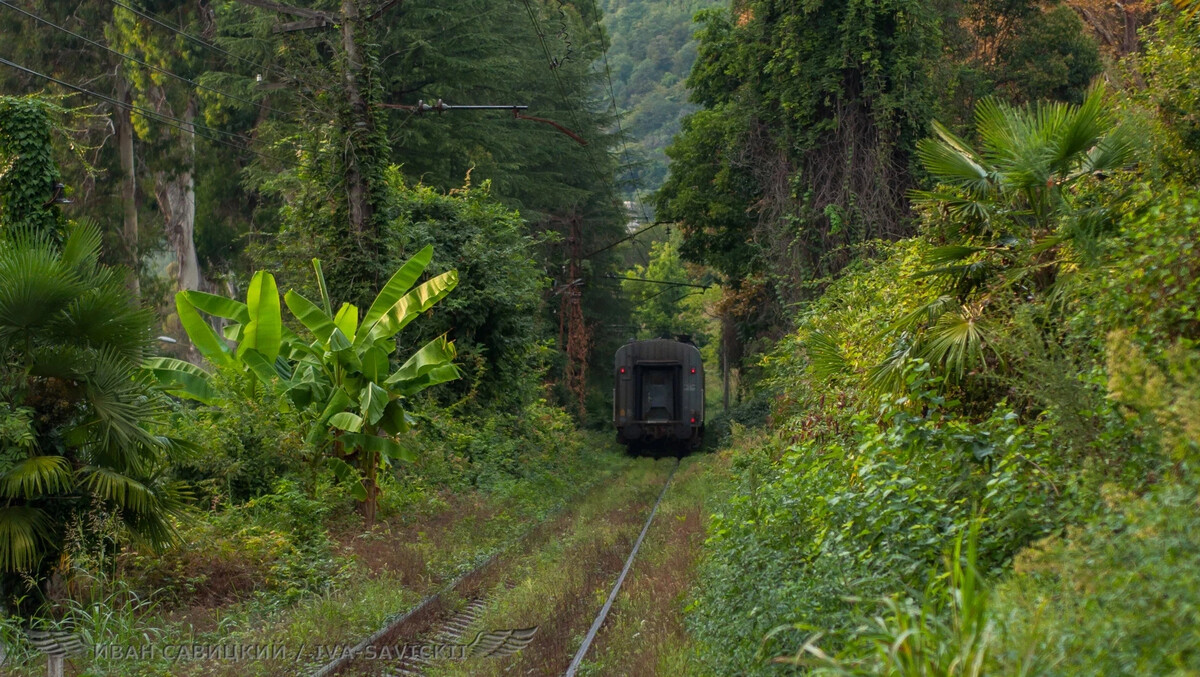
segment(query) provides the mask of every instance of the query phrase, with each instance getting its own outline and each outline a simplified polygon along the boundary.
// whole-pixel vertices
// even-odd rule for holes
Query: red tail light
[[[694,424],[696,423],[696,418],[694,417],[693,416],[690,420],[691,423]]]

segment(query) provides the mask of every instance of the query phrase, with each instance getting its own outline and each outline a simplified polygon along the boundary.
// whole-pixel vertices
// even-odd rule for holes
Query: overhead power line
[[[670,225],[675,222],[663,221],[657,221],[639,230],[613,242],[599,249],[593,251],[581,258],[588,259],[598,254],[608,250],[622,243],[630,240],[660,225]]]
[[[76,38],[110,53],[191,85],[249,105],[262,108],[263,110],[291,115],[270,107],[259,102],[255,102],[244,98],[198,82],[165,69],[146,62],[131,55],[125,54],[99,42],[86,37],[4,0],[0,0],[0,4],[20,13],[39,22]]]
[[[247,141],[251,141],[240,135],[215,129],[160,113],[121,101],[63,80],[39,72],[3,58],[0,58],[0,63],[23,72],[46,80],[122,108],[137,112],[153,120],[202,137],[217,143],[248,152],[277,162],[284,163],[281,158],[260,152],[248,147],[228,142],[216,137],[197,132],[203,131],[230,136]]]
[[[576,107],[572,105],[565,86],[558,71],[558,66],[562,64],[554,59],[546,42],[544,33],[529,0],[524,0],[524,4],[544,53],[550,70],[556,81],[563,103],[572,119],[576,130],[582,133],[583,128],[576,113]],[[583,140],[589,164],[597,178],[603,183],[605,178],[595,161],[590,145]]]
[[[625,276],[619,276],[609,272],[605,277],[615,280],[623,280],[662,285],[677,287],[688,287],[704,289],[710,288],[712,284],[701,284],[681,282],[667,281]]]

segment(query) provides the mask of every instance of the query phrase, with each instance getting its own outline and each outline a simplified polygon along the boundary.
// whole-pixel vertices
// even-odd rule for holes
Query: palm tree
[[[1004,296],[1027,300],[1044,295],[1058,284],[1064,270],[1076,266],[1100,237],[1114,228],[1118,216],[1108,205],[1116,201],[1091,201],[1077,189],[1084,182],[1094,182],[1131,164],[1140,143],[1130,127],[1121,124],[1105,100],[1104,88],[1095,86],[1081,106],[1049,101],[1017,108],[989,98],[977,106],[975,120],[978,149],[934,121],[935,136],[918,144],[918,155],[928,173],[939,183],[935,190],[913,192],[915,204],[926,209],[931,224],[942,224],[940,236],[956,242],[934,249],[927,258],[928,269],[920,276],[933,278],[939,283],[939,295],[886,330],[899,333],[895,353],[872,374],[879,386],[894,385],[906,358],[917,355],[943,367],[950,378],[960,377],[968,365],[982,363],[988,346],[988,311]]]
[[[152,433],[147,426],[163,417],[165,401],[139,366],[149,349],[153,316],[133,303],[120,271],[99,264],[100,231],[92,225],[70,225],[60,246],[51,234],[11,225],[0,231],[0,579],[9,598],[21,578],[45,581],[61,564],[66,525],[92,511],[117,515],[128,536],[158,549],[174,539],[168,516],[180,509],[180,487],[164,479],[161,462],[173,443]]]

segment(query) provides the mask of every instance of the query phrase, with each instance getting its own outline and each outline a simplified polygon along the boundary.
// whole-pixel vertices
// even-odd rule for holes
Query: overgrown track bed
[[[648,519],[664,492],[677,463],[676,459],[638,459],[630,468],[572,505],[559,516],[533,529],[520,543],[462,578],[443,593],[433,596],[319,674],[324,675],[480,675],[508,673],[543,675],[563,675],[582,641],[607,598],[614,595],[613,584],[629,566],[631,552],[649,527]],[[489,640],[500,647],[488,653]]]

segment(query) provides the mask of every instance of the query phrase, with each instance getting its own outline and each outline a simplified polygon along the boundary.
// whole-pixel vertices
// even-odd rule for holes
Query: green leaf
[[[380,424],[386,432],[392,435],[398,435],[407,432],[410,428],[404,408],[399,400],[391,400],[388,403],[380,420]]]
[[[19,498],[32,499],[36,497],[65,492],[74,484],[70,465],[65,457],[54,455],[40,455],[27,458],[16,464],[0,478],[0,494],[7,498]]]
[[[332,317],[332,306],[326,282],[323,273],[321,263],[319,259],[314,258],[312,261],[324,312],[328,316]]]
[[[42,545],[50,541],[50,520],[42,510],[25,506],[0,507],[0,571],[9,572],[29,570],[43,557]]]
[[[362,414],[369,424],[374,425],[379,421],[389,400],[388,392],[373,382],[369,382],[362,392],[359,403]]]
[[[361,431],[363,423],[363,418],[350,412],[343,411],[335,414],[329,418],[328,426],[349,432],[357,432]]]
[[[375,326],[377,322],[387,314],[411,287],[432,260],[433,249],[432,245],[428,245],[407,261],[392,277],[381,290],[363,318],[360,332],[361,336],[367,336]]]
[[[187,290],[180,293],[198,310],[213,316],[231,320],[244,325],[250,322],[250,313],[246,305],[236,300],[204,292],[193,290]]]
[[[247,292],[247,306],[250,320],[246,325],[242,340],[238,348],[239,355],[249,349],[257,350],[269,361],[274,361],[279,353],[282,336],[282,326],[279,294],[273,275],[264,271],[257,271],[252,279]]]
[[[344,411],[346,407],[353,402],[352,398],[341,388],[336,388],[331,394],[322,413],[318,419],[318,422],[323,425],[336,413]]]
[[[183,327],[193,344],[204,357],[217,365],[229,367],[233,366],[234,361],[228,347],[201,316],[184,295],[187,292],[180,292],[176,297],[177,314]]]
[[[329,469],[333,471],[336,477],[341,481],[347,485],[349,490],[354,498],[359,501],[365,501],[367,497],[367,493],[365,487],[363,486],[362,479],[357,470],[339,458],[332,457],[326,459],[326,464]]]
[[[210,384],[211,375],[200,367],[178,359],[162,357],[154,357],[146,360],[143,364],[143,368],[154,376],[159,383],[170,388],[167,392],[178,397],[193,399],[206,404],[213,404],[215,393]]]
[[[335,353],[348,350],[354,346],[343,332],[338,328],[335,327],[329,338],[327,348],[331,352]]]
[[[274,362],[267,359],[265,355],[254,349],[247,349],[241,357],[242,361],[248,366],[253,374],[265,385],[270,387],[272,383],[279,375],[275,368]]]
[[[362,353],[361,360],[362,366],[361,370],[364,376],[372,381],[380,382],[386,378],[390,365],[388,357],[388,351],[378,346],[372,346]]]
[[[123,474],[114,471],[107,468],[92,467],[84,483],[87,489],[104,500],[113,502],[119,507],[138,513],[147,512],[154,500],[152,491],[144,484]]]
[[[380,454],[382,457],[410,462],[414,461],[416,457],[415,450],[407,445],[402,445],[393,439],[359,433],[350,433],[342,436],[342,441],[348,448],[353,447]]]
[[[442,336],[429,342],[405,362],[400,368],[387,379],[386,384],[394,385],[396,390],[405,395],[411,395],[432,385],[457,379],[460,375],[457,369],[451,362],[455,356],[454,346]]]
[[[334,323],[349,340],[353,343],[358,324],[358,308],[352,304],[348,303],[344,303],[338,312],[334,319]]]
[[[367,334],[368,340],[372,342],[393,336],[421,313],[426,311],[452,291],[458,283],[458,272],[452,270],[429,280],[415,288],[395,303]],[[363,341],[363,334],[359,334],[359,340]]]
[[[323,344],[327,343],[330,335],[336,326],[330,316],[324,312],[309,300],[294,291],[288,291],[285,296],[285,301],[292,314]]]

